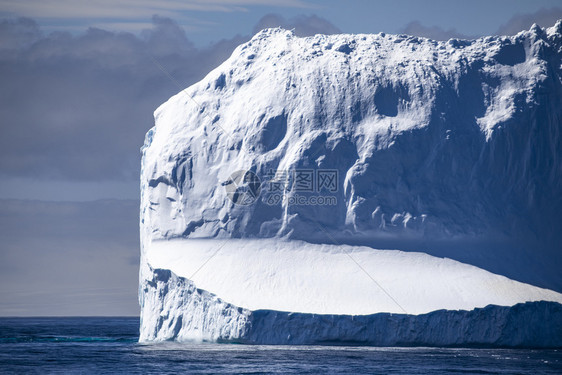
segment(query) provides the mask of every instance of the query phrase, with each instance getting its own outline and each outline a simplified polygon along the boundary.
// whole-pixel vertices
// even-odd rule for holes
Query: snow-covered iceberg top
[[[322,241],[327,237],[317,229],[316,222],[341,241],[353,237],[399,237],[448,238],[459,235],[474,236],[491,233],[514,234],[520,231],[551,233],[560,228],[560,199],[562,182],[560,122],[560,74],[561,22],[548,30],[534,27],[513,37],[488,37],[471,41],[454,39],[444,42],[403,35],[319,35],[302,39],[283,29],[267,29],[257,34],[252,40],[238,47],[229,59],[196,84],[175,95],[155,112],[156,125],[147,135],[143,150],[142,199],[143,236],[150,239],[180,237],[286,237]],[[263,184],[277,174],[311,170],[337,171],[337,187],[321,193],[336,199],[328,204],[296,204],[288,198],[315,195],[295,190],[292,181],[276,205],[263,187],[259,199],[250,206],[234,205],[225,188],[235,171],[253,171]]]

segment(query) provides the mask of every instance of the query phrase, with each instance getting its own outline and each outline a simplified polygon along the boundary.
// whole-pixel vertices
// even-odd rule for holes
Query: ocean
[[[169,373],[212,374],[220,373],[231,374],[403,374],[562,374],[562,350],[459,348],[390,348],[331,346],[255,346],[231,344],[162,343],[142,344],[137,343],[139,318],[78,318],[0,318],[0,373],[75,374],[109,374],[113,373],[136,374],[165,374]]]

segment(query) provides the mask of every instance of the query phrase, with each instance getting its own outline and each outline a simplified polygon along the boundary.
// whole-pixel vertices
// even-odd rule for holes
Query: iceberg
[[[155,111],[155,126],[147,133],[142,152],[141,181],[141,255],[139,297],[141,308],[140,341],[187,340],[268,344],[327,344],[546,347],[562,347],[562,285],[559,250],[562,239],[562,105],[562,25],[560,21],[550,28],[533,27],[516,35],[442,42],[404,35],[319,35],[301,38],[284,29],[265,29],[234,51],[232,56],[198,83],[172,97]]]

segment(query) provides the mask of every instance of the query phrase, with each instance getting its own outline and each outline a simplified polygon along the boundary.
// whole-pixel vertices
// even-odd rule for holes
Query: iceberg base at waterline
[[[366,315],[343,315],[294,313],[270,310],[260,310],[252,311],[234,306],[203,290],[197,289],[193,283],[167,270],[153,270],[153,278],[146,280],[141,286],[144,291],[142,299],[143,319],[140,342],[173,340],[180,341],[204,341],[252,344],[299,345],[360,345],[383,346],[448,346],[562,348],[562,304],[544,301],[522,303],[512,306],[491,305],[471,310],[440,310],[425,314],[416,315],[385,313]]]
[[[289,345],[312,344],[344,344],[385,346],[482,346],[505,347],[562,347],[562,294],[515,281],[470,265],[421,253],[306,243],[302,241],[264,240],[177,240],[153,241],[147,248],[141,294],[142,321],[140,341],[202,341]]]

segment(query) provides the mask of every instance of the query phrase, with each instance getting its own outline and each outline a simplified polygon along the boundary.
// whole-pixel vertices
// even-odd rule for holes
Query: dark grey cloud
[[[107,200],[103,201],[70,203],[6,200],[0,200],[0,316],[77,315],[137,315],[139,311],[137,296],[139,258],[138,201]]]
[[[541,9],[534,13],[528,14],[520,14],[513,17],[506,23],[500,26],[496,34],[499,35],[513,35],[523,30],[527,30],[535,23],[542,27],[549,27],[555,24],[556,20],[562,19],[562,8],[556,7],[546,9]]]
[[[0,140],[0,178],[31,178],[74,181],[120,181],[137,179],[140,162],[139,150],[146,132],[153,124],[152,111],[180,89],[154,64],[153,58],[166,69],[183,88],[198,81],[227,58],[236,46],[248,40],[251,36],[238,36],[217,42],[207,48],[196,48],[183,30],[172,19],[154,16],[152,28],[142,32],[140,36],[125,32],[118,33],[92,27],[80,36],[61,32],[44,35],[33,20],[24,18],[0,21],[0,113],[2,119],[2,136]],[[256,29],[271,26],[294,28],[299,35],[340,32],[337,28],[324,19],[314,16],[301,16],[288,21],[277,15],[267,15],[260,20]]]
[[[34,178],[39,190],[61,190],[66,185],[60,181],[70,181],[81,190],[96,188],[98,182],[104,180],[124,181],[137,179],[140,161],[139,148],[146,132],[153,124],[152,111],[179,90],[154,64],[153,57],[184,87],[196,82],[227,58],[235,47],[249,39],[249,35],[222,40],[206,48],[196,48],[181,28],[170,19],[154,16],[152,28],[139,36],[93,28],[82,34],[54,33],[45,35],[32,19],[0,20],[0,115],[2,119],[0,143],[0,178],[13,181],[5,189],[11,189]],[[137,291],[139,255],[138,201],[49,202],[18,200],[0,200],[0,315],[138,315]],[[303,31],[307,18],[314,26],[314,32],[330,32],[334,27],[310,17],[298,19]]]
[[[42,36],[38,25],[33,20],[25,18],[6,20],[0,22],[0,48],[4,51],[16,51],[22,48],[25,48],[36,41]]]
[[[164,101],[179,90],[154,64],[152,56],[186,87],[199,80],[210,70],[227,58],[235,47],[248,38],[238,36],[215,44],[207,48],[195,48],[181,28],[171,20],[155,16],[152,28],[138,36],[128,33],[116,33],[93,28],[78,36],[65,33],[42,34],[34,21],[27,19],[0,21],[0,114],[2,118],[2,136],[0,140],[0,176],[89,181],[138,179],[139,151],[145,133],[153,124],[152,112]]]
[[[309,36],[317,34],[332,34],[341,33],[341,30],[324,18],[313,15],[306,16],[302,15],[289,19],[287,19],[278,14],[267,14],[258,21],[253,31],[255,33],[263,29],[279,27],[290,30],[294,29],[295,36]]]

